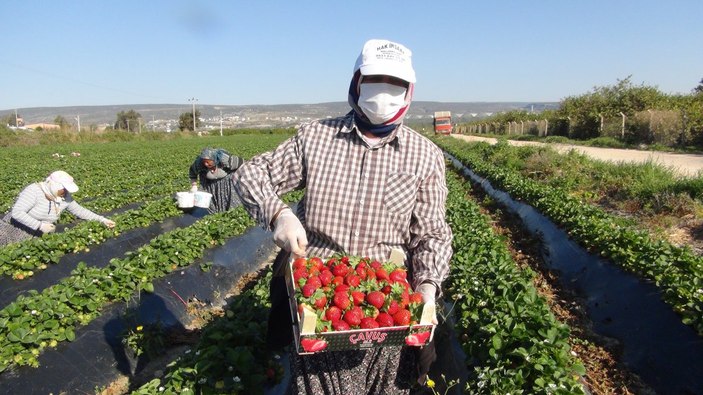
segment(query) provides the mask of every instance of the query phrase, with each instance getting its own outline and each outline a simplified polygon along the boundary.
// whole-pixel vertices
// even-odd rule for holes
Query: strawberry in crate
[[[343,255],[330,258],[325,261],[318,257],[294,259],[291,268],[299,314],[302,315],[302,309],[307,308],[311,309],[317,317],[315,332],[319,333],[360,329],[370,329],[413,325],[419,322],[423,307],[421,293],[413,292],[407,280],[406,268],[392,263],[357,257]]]

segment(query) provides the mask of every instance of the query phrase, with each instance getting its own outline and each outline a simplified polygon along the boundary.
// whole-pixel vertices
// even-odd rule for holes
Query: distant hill
[[[291,126],[306,120],[317,119],[345,114],[351,109],[346,102],[329,102],[312,104],[250,105],[196,105],[196,109],[200,111],[202,119],[210,126],[219,124],[221,114],[225,127],[238,126]],[[124,105],[53,107],[17,108],[17,114],[24,119],[25,124],[50,123],[59,115],[75,125],[78,116],[82,127],[93,125],[113,125],[119,112],[133,110],[142,115],[145,125],[177,125],[180,114],[192,111],[192,104],[134,104]],[[447,102],[413,101],[408,116],[410,120],[428,119],[436,111],[451,111],[456,121],[466,121],[499,112],[520,109],[537,112],[547,109],[557,108],[559,103],[546,102]],[[0,117],[14,115],[15,109],[0,110]]]

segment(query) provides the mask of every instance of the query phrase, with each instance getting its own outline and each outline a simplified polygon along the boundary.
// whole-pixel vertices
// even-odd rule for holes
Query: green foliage
[[[126,111],[122,111],[117,114],[117,119],[114,125],[114,129],[123,130],[130,132],[140,132],[140,122],[142,118],[141,115],[133,110]]]
[[[194,125],[194,117],[192,112],[181,113],[179,117],[179,127],[178,125],[179,130],[183,131],[187,130],[191,131],[195,131],[198,126],[201,126],[202,123],[200,119],[201,113],[200,115],[200,110],[195,110],[195,128]]]
[[[571,237],[587,249],[598,252],[604,257],[626,269],[650,279],[662,290],[662,297],[682,318],[682,322],[691,326],[703,336],[703,317],[700,313],[703,309],[703,259],[686,247],[677,247],[663,240],[652,237],[649,233],[583,201],[583,196],[578,196],[568,183],[554,186],[555,180],[572,180],[576,184],[579,179],[559,177],[548,181],[532,179],[532,172],[528,175],[515,170],[526,166],[518,164],[509,169],[493,161],[490,155],[491,148],[467,143],[453,139],[434,138],[437,143],[478,174],[490,181],[493,186],[506,192],[512,197],[531,205],[568,232]],[[619,194],[626,193],[650,204],[646,196],[655,201],[656,209],[666,209],[679,211],[686,210],[686,202],[672,192],[677,184],[672,175],[651,163],[644,165],[612,165],[615,170],[607,171],[605,164],[578,168],[580,178],[589,180],[593,188],[588,192],[597,191],[602,185],[607,190],[601,190],[609,201],[623,198]],[[685,184],[688,188],[703,184],[699,182]],[[568,165],[563,163],[556,169],[569,169]],[[627,187],[634,178],[636,187]],[[499,153],[510,148],[500,147]]]
[[[446,176],[449,193],[447,203],[448,220],[454,232],[451,271],[446,287],[447,298],[453,301],[456,331],[461,333],[461,348],[472,358],[468,367],[472,369],[462,392],[471,394],[546,393],[583,394],[577,377],[586,373],[580,361],[572,359],[568,342],[569,328],[556,320],[545,301],[534,288],[531,269],[521,270],[512,259],[505,243],[491,228],[492,220],[481,214],[479,206],[467,197],[466,191],[472,187],[452,171]]]
[[[703,78],[702,78],[699,83],[699,85],[694,88],[693,91],[694,94],[702,94],[703,92]]]
[[[536,114],[520,110],[497,114],[471,123],[473,125],[488,125],[491,133],[510,134],[511,138],[524,139],[523,135],[536,134],[535,121],[548,122],[548,135],[558,135],[581,140],[585,140],[617,134],[616,138],[623,143],[635,145],[658,142],[670,146],[684,147],[692,145],[703,149],[703,79],[690,95],[668,95],[651,86],[634,85],[629,76],[610,86],[598,86],[588,93],[568,97],[562,100],[557,110],[546,110]],[[522,134],[516,135],[510,123],[531,123],[520,126]],[[651,111],[661,113],[655,122]],[[622,126],[623,114],[626,120],[624,130]],[[541,132],[546,131],[547,127],[539,126]]]
[[[60,115],[57,115],[54,120],[54,124],[59,125],[60,129],[64,130],[70,127],[70,123],[64,117]]]

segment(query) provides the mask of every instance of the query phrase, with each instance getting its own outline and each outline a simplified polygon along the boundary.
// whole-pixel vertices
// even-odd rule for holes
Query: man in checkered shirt
[[[269,346],[276,348],[290,344],[292,337],[282,266],[294,255],[325,258],[337,253],[388,261],[392,248],[402,249],[406,254],[412,288],[421,292],[426,303],[434,303],[448,274],[451,255],[452,232],[445,219],[446,186],[444,157],[440,149],[429,140],[401,123],[410,105],[416,78],[411,62],[411,51],[402,45],[385,40],[368,40],[357,58],[347,98],[352,109],[346,116],[315,121],[301,126],[296,135],[269,152],[256,156],[241,166],[234,177],[236,190],[250,215],[273,232],[274,240],[282,250],[274,263],[274,278],[271,285],[272,308],[269,319]],[[408,393],[410,381],[424,381],[429,364],[434,358],[434,346],[425,346],[418,365],[416,355],[399,347],[385,347],[363,351],[331,352],[291,358],[297,391],[319,393]],[[306,193],[294,213],[278,196],[303,187]],[[363,361],[351,354],[364,352]]]

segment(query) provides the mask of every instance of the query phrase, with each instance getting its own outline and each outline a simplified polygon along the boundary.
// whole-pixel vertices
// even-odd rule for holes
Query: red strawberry
[[[361,305],[365,299],[365,295],[363,292],[357,291],[352,291],[351,294],[354,305],[357,306]]]
[[[387,272],[383,267],[376,269],[376,279],[380,281],[381,280],[389,280],[389,276]]]
[[[305,338],[301,340],[301,345],[306,352],[315,352],[323,350],[327,347],[327,341],[320,339],[315,339]]]
[[[391,300],[386,310],[387,313],[391,315],[395,314],[399,309],[400,308],[398,304],[395,300]]]
[[[313,285],[309,284],[307,284],[302,287],[302,293],[304,297],[308,297],[312,296],[316,289]]]
[[[320,288],[322,285],[321,281],[317,275],[312,275],[307,279],[306,284],[307,285],[311,285],[316,289]]]
[[[392,271],[389,275],[389,279],[393,282],[401,282],[406,280],[407,274],[406,270],[399,268],[397,268]]]
[[[371,279],[375,280],[376,278],[376,273],[374,269],[368,268],[366,270],[366,277],[367,279]]]
[[[367,294],[365,300],[370,304],[379,309],[384,305],[385,301],[385,295],[383,292],[377,291],[372,291]]]
[[[381,290],[384,294],[389,295],[391,293],[392,289],[393,288],[389,285],[385,285]]]
[[[335,276],[332,280],[331,284],[332,283],[335,287],[336,286],[343,284],[344,280],[345,279],[341,276]]]
[[[349,257],[347,256],[342,256],[340,259],[340,261],[346,265],[350,264],[349,263]]]
[[[351,304],[351,302],[350,295],[346,292],[336,292],[333,298],[333,302],[335,306],[336,306],[342,310],[347,310]]]
[[[315,276],[319,275],[320,271],[321,270],[315,267],[310,267],[308,270],[308,276]]]
[[[379,261],[375,260],[371,262],[370,265],[374,270],[377,270],[382,267],[382,265]]]
[[[323,261],[318,257],[314,257],[309,259],[309,263],[311,264],[311,267],[313,267],[317,269],[318,270],[322,270],[324,266]]]
[[[387,313],[382,312],[377,315],[375,319],[378,323],[380,327],[390,327],[394,326],[394,322],[392,316]]]
[[[409,302],[412,304],[418,304],[422,303],[422,294],[418,292],[415,292],[411,294],[410,293]]]
[[[393,320],[396,326],[405,326],[410,324],[411,317],[411,313],[406,309],[401,309],[393,315]]]
[[[373,318],[369,317],[365,317],[361,319],[360,328],[363,329],[370,329],[379,328],[379,323]]]
[[[350,310],[345,312],[343,316],[343,320],[348,323],[351,327],[357,327],[360,325],[362,317],[360,312],[357,310]]]
[[[334,330],[335,331],[339,331],[350,330],[351,328],[348,323],[343,320],[339,319],[341,320],[334,321],[332,322],[332,326]]]
[[[348,272],[349,272],[349,267],[346,265],[342,263],[337,263],[332,269],[332,273],[336,276],[345,277]]]
[[[400,306],[404,308],[408,305],[410,301],[409,294],[406,290],[404,290],[401,295],[401,297]]]
[[[293,272],[293,279],[295,284],[299,286],[300,285],[300,281],[301,279],[305,279],[308,277],[308,273],[306,269],[305,268],[301,268],[296,270]]]
[[[332,322],[340,320],[342,315],[342,310],[341,310],[336,306],[331,306],[326,310],[325,314],[325,318],[330,321]]]
[[[367,305],[363,305],[362,309],[364,314],[364,316],[374,318],[378,315],[380,311],[376,307],[365,304]]]
[[[295,259],[292,265],[294,271],[301,268],[305,268],[307,264],[307,262],[305,258],[298,258],[296,259]]]
[[[354,274],[348,274],[345,278],[345,284],[349,285],[351,287],[358,287],[361,281],[361,279],[358,275]]]
[[[327,304],[327,297],[323,294],[321,294],[321,295],[315,298],[313,302],[314,306],[319,310],[320,310],[324,309]]]
[[[326,269],[322,270],[318,276],[319,279],[322,285],[325,286],[329,284],[331,282],[334,277],[330,270]]]
[[[350,288],[347,284],[340,284],[335,287],[335,292],[348,292]]]
[[[418,346],[425,345],[427,342],[431,333],[429,331],[413,334],[408,335],[405,339],[407,345],[414,346]]]

